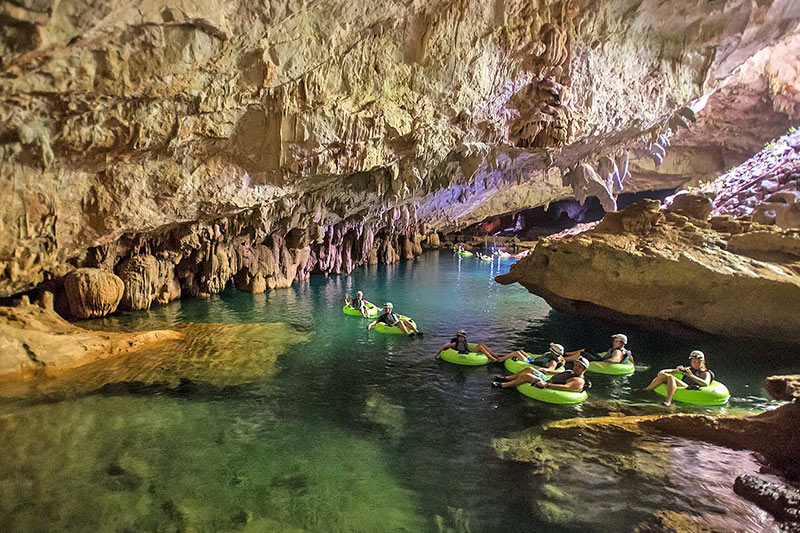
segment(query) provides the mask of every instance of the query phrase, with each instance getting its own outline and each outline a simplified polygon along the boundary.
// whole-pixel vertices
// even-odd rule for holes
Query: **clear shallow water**
[[[548,478],[593,508],[571,523],[554,525],[537,501],[542,480],[527,464],[498,459],[492,441],[559,418],[605,414],[619,408],[608,399],[657,405],[660,397],[630,391],[646,384],[657,369],[685,362],[690,349],[703,348],[714,371],[735,396],[729,408],[758,409],[772,405],[758,385],[768,375],[790,371],[777,347],[709,338],[685,339],[558,313],[520,286],[502,287],[492,277],[508,270],[509,261],[487,263],[442,252],[427,253],[416,262],[359,269],[350,276],[313,278],[293,288],[255,296],[230,290],[210,300],[186,300],[151,310],[88,323],[89,327],[114,330],[179,327],[190,322],[231,323],[287,322],[308,336],[292,340],[276,361],[264,356],[264,374],[249,370],[236,382],[217,383],[219,372],[210,365],[205,380],[195,372],[190,377],[201,385],[173,390],[166,388],[108,387],[99,395],[68,384],[66,398],[57,403],[6,400],[0,408],[0,527],[12,531],[439,531],[505,531],[545,525],[551,530],[628,529],[656,509],[693,510],[693,505],[741,524],[758,523],[764,514],[734,496],[730,489],[737,474],[757,469],[747,453],[724,451],[724,460],[692,464],[703,471],[690,499],[661,497],[674,492],[675,480],[590,463],[579,469],[562,469]],[[640,369],[628,379],[592,375],[591,399],[579,407],[550,406],[531,401],[515,392],[490,389],[491,376],[502,371],[500,367],[463,368],[434,361],[432,355],[460,327],[499,352],[518,347],[541,353],[552,339],[572,348],[605,349],[612,333],[627,332]],[[360,289],[376,304],[390,299],[398,312],[412,315],[427,335],[412,339],[365,331],[366,321],[341,314],[344,293]],[[638,470],[671,468],[671,455],[682,465],[688,456],[723,457],[719,448],[693,443],[643,451],[656,465],[638,466]],[[234,331],[243,342],[228,342],[215,349],[258,358],[274,342],[269,331]],[[127,382],[156,379],[135,366],[141,359],[114,363],[138,368],[124,375]],[[610,497],[624,501],[623,511],[601,504]],[[161,353],[164,361],[182,355]]]

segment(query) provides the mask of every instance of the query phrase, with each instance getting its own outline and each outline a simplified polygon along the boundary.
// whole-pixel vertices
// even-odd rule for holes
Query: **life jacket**
[[[388,326],[393,326],[401,320],[398,315],[392,312],[388,313],[385,313],[378,318],[378,321],[384,323]]]
[[[569,380],[573,378],[580,378],[584,380],[584,385],[581,391],[585,390],[587,388],[587,382],[584,376],[575,376],[572,370],[567,370],[553,376],[548,382],[553,384],[566,385]]]
[[[458,352],[463,354],[470,353],[470,350],[466,339],[460,342],[457,337],[452,339],[451,338],[451,342],[455,344],[454,350]]]
[[[619,363],[626,363],[630,361],[632,357],[632,352],[624,347],[621,349],[623,353],[623,357]],[[602,361],[608,360],[612,355],[615,349],[613,346],[606,352],[606,356]]]
[[[355,298],[357,299],[353,299],[351,303],[351,307],[355,309],[361,309],[365,304],[365,302],[362,297],[362,299]]]
[[[702,379],[701,376],[704,372],[708,372],[710,377],[709,385],[715,378],[714,374],[711,370],[707,369],[705,371],[689,367],[688,370],[695,376]],[[685,372],[681,376],[681,381],[687,384],[689,389],[698,389],[702,387],[693,380],[689,378]]]
[[[535,358],[528,360],[534,365],[542,367],[546,367],[550,361],[554,361],[558,362],[560,357],[552,352],[548,352]]]

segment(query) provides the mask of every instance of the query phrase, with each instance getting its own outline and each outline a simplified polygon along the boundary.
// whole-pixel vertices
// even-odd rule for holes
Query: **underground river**
[[[627,408],[650,413],[699,410],[682,404],[663,409],[658,395],[631,391],[644,386],[658,369],[683,363],[692,348],[705,351],[710,366],[733,394],[729,405],[712,412],[757,411],[775,405],[759,387],[765,376],[790,372],[778,346],[705,337],[692,340],[559,313],[518,285],[500,286],[492,277],[508,271],[510,260],[485,262],[432,250],[413,262],[359,268],[348,276],[316,276],[289,289],[255,295],[229,290],[211,299],[186,299],[150,310],[81,323],[85,328],[110,330],[179,329],[185,334],[183,343],[127,357],[96,362],[0,400],[0,526],[3,531],[511,531],[540,526],[552,531],[629,531],[653,513],[664,510],[700,516],[705,523],[747,532],[772,527],[767,514],[732,493],[733,478],[760,469],[751,454],[685,440],[646,437],[633,448],[595,450],[591,441],[565,439],[549,449],[507,455],[524,431],[561,418],[604,415]],[[605,349],[612,333],[626,332],[637,361],[637,373],[630,377],[591,376],[590,400],[579,406],[555,406],[535,402],[512,390],[498,391],[488,385],[501,366],[468,368],[435,361],[432,354],[460,328],[500,352],[519,347],[540,354],[551,339],[571,348]],[[365,331],[366,321],[342,314],[343,293],[361,289],[372,302],[393,301],[396,311],[413,316],[426,336],[411,339]],[[561,461],[558,469],[534,469],[523,457],[526,453]],[[199,329],[194,323],[223,324]]]

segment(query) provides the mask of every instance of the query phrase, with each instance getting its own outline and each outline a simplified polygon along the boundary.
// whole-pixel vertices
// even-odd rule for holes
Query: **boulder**
[[[64,288],[68,300],[70,314],[76,318],[102,317],[114,312],[117,308],[124,293],[124,283],[119,277],[110,272],[94,268],[80,268],[67,274],[64,279]]]
[[[795,267],[800,251],[800,232],[737,221],[735,236],[704,227],[709,223],[698,219],[684,219],[671,212],[663,219],[652,201],[636,203],[617,213],[607,215],[595,229],[557,239],[542,239],[531,254],[514,264],[508,273],[495,279],[502,284],[518,282],[559,310],[656,327],[683,327],[721,335],[771,339],[778,338],[798,343],[797,333],[800,329],[800,274]]]
[[[713,204],[711,198],[705,195],[701,195],[686,193],[680,194],[674,197],[671,203],[667,206],[666,211],[679,214],[691,218],[706,221],[712,210]]]
[[[762,386],[771,396],[777,400],[786,401],[793,401],[800,397],[800,375],[785,375],[783,376],[773,376],[769,377],[764,381]]]

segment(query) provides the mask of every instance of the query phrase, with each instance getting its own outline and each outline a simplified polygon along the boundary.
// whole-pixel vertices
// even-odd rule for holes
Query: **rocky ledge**
[[[662,211],[660,201],[644,200],[616,213],[610,213],[595,228],[580,234],[558,239],[542,239],[531,254],[514,265],[509,272],[496,278],[501,284],[520,283],[533,293],[542,297],[557,310],[597,316],[650,326],[672,325],[717,334],[758,338],[771,337],[791,341],[800,329],[800,232],[734,219],[728,215],[708,219],[712,206],[711,200],[703,196],[684,194]]]
[[[113,356],[135,352],[162,342],[181,338],[180,332],[167,330],[125,333],[90,331],[68,323],[51,310],[33,305],[21,305],[17,307],[0,307],[0,383],[38,376],[53,376],[71,368]]]

